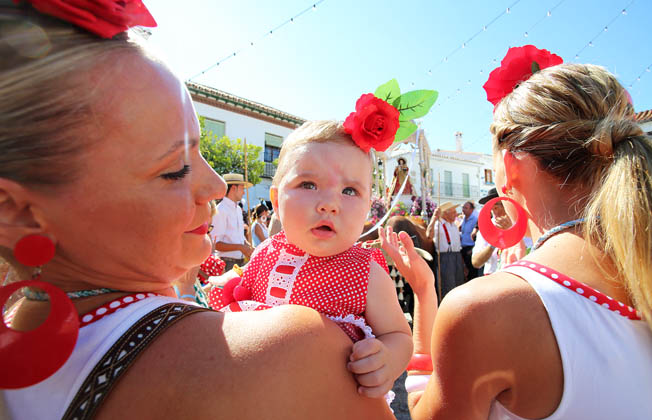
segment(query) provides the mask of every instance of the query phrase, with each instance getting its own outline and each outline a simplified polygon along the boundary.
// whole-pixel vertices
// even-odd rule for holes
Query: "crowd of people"
[[[652,142],[632,119],[633,107],[625,90],[606,69],[588,64],[567,64],[550,52],[531,46],[513,48],[484,88],[495,107],[491,133],[496,185],[478,214],[470,201],[462,206],[463,219],[457,225],[457,204],[443,203],[425,230],[439,253],[441,296],[437,295],[435,274],[415,248],[410,234],[379,228],[381,248],[412,287],[416,298],[412,331],[401,313],[382,252],[357,245],[371,202],[371,147],[382,151],[391,144],[398,128],[400,112],[382,99],[363,94],[346,121],[311,121],[294,131],[283,144],[268,206],[259,205],[247,231],[239,203],[249,183],[239,174],[217,175],[199,153],[199,122],[185,86],[148,48],[125,31],[131,26],[157,24],[142,3],[136,0],[110,6],[32,2],[0,5],[0,257],[11,266],[0,293],[2,306],[18,291],[24,297],[4,308],[0,332],[0,413],[10,418],[99,418],[392,419],[387,393],[404,370],[412,419],[646,419],[652,412],[652,237]],[[506,67],[525,62],[518,77]]]

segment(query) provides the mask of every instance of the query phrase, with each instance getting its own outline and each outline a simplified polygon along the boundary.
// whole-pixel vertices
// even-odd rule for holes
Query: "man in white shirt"
[[[243,174],[225,174],[223,177],[228,187],[226,195],[223,199],[217,206],[217,213],[212,220],[212,228],[210,235],[213,240],[217,255],[226,263],[225,271],[230,270],[236,263],[241,267],[244,263],[244,257],[249,258],[253,250],[250,244],[245,240],[243,215],[242,210],[237,204],[242,198],[246,188],[253,186],[250,182],[245,182]]]
[[[461,253],[461,235],[459,230],[454,223],[457,215],[456,209],[458,205],[451,202],[446,202],[436,209],[435,213],[428,226],[426,233],[428,238],[433,240],[439,255],[439,267],[437,275],[438,280],[441,286],[441,300],[451,290],[455,287],[464,283],[464,265]]]

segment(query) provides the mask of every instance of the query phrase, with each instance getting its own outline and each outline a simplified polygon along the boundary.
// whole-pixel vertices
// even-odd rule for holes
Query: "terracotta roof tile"
[[[652,109],[650,110],[643,111],[635,114],[635,121],[638,123],[643,123],[647,122],[652,121]]]
[[[220,90],[193,82],[185,82],[192,96],[197,95],[247,110],[256,114],[260,114],[264,116],[292,124],[297,127],[304,123],[306,120],[288,113],[279,110],[250,100],[236,96]]]

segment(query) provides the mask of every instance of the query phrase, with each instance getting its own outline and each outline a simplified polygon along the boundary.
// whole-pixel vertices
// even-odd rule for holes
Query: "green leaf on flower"
[[[533,61],[531,65],[531,70],[533,75],[534,74],[539,71],[540,71],[540,65],[535,61]]]
[[[434,104],[438,97],[438,92],[433,90],[415,90],[403,94],[394,100],[392,104],[400,113],[400,120],[410,120],[422,117],[426,115]]]
[[[401,120],[400,125],[395,136],[394,142],[398,142],[404,140],[417,130],[417,125],[413,122],[409,120]]]
[[[396,79],[393,79],[382,85],[377,88],[374,94],[377,98],[381,99],[391,104],[394,100],[400,96],[400,90],[399,85]]]

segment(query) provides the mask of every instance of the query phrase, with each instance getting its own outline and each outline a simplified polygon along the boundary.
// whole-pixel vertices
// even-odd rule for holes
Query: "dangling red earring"
[[[44,380],[56,372],[69,358],[77,341],[79,329],[79,321],[77,313],[71,301],[63,291],[48,283],[39,281],[40,275],[33,280],[17,282],[0,288],[0,308],[15,291],[23,287],[42,288],[50,297],[50,311],[47,319],[36,329],[29,331],[17,331],[7,327],[4,321],[0,322],[0,370],[4,373],[0,378],[0,389],[14,389],[28,387]],[[55,250],[54,243],[47,237],[40,235],[29,235],[19,240],[14,249],[14,255],[17,261],[27,266],[37,267],[45,264],[53,258]]]
[[[515,245],[524,237],[527,227],[527,214],[524,208],[515,201],[507,197],[496,197],[486,203],[478,215],[478,226],[484,239],[492,245],[500,249],[505,249]],[[511,228],[504,230],[497,227],[491,222],[491,208],[499,201],[508,201],[512,203],[517,210],[518,218],[513,224]]]

